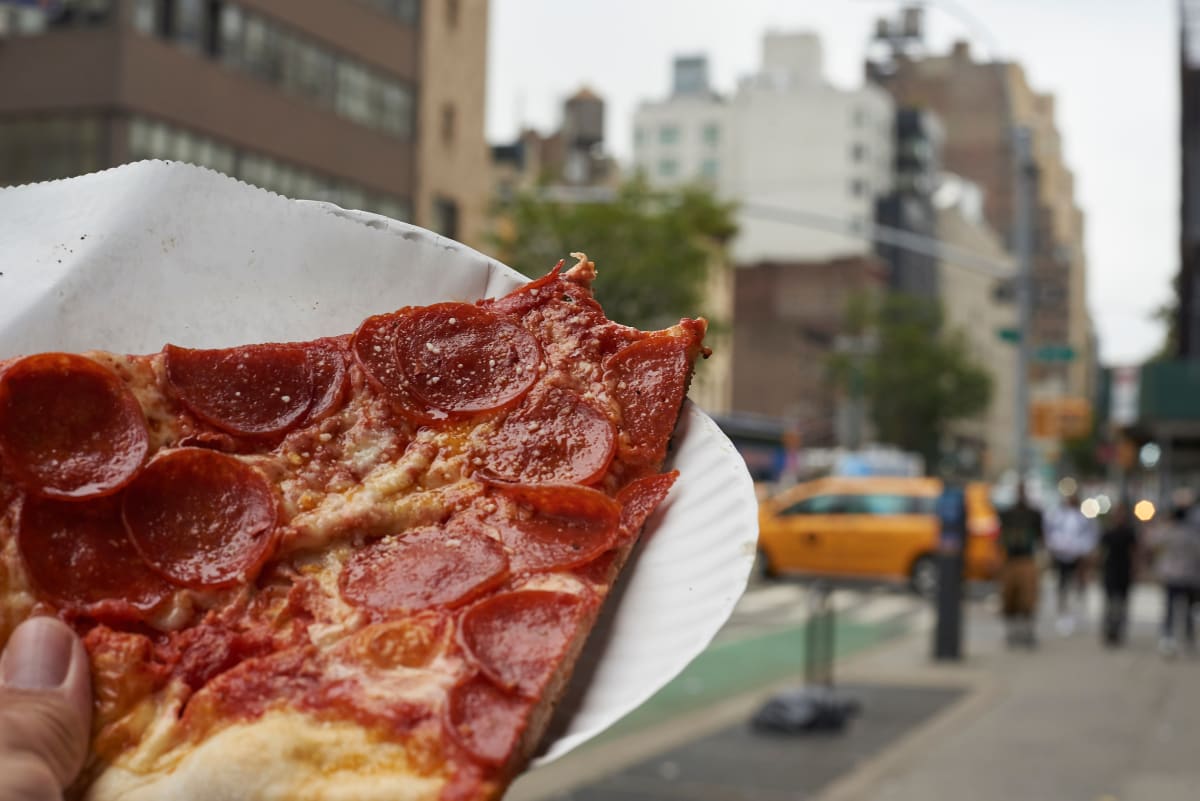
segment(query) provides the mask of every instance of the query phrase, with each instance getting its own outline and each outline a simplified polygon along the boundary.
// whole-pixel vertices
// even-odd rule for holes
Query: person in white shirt
[[[1096,520],[1087,518],[1081,511],[1079,495],[1073,494],[1064,498],[1060,505],[1047,511],[1044,521],[1045,543],[1054,565],[1057,576],[1057,606],[1058,620],[1057,627],[1060,633],[1068,634],[1074,629],[1075,621],[1071,613],[1069,595],[1073,585],[1081,599],[1085,588],[1085,561],[1095,550],[1100,540],[1100,529]]]
[[[1155,571],[1164,589],[1164,614],[1160,644],[1160,650],[1166,657],[1174,656],[1178,649],[1176,636],[1179,621],[1183,622],[1184,642],[1189,651],[1195,651],[1196,641],[1193,607],[1200,596],[1200,526],[1185,501],[1172,509],[1171,520],[1155,528],[1148,539],[1155,557]]]

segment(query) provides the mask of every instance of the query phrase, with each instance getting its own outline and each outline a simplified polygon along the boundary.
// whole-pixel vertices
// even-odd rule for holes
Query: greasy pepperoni
[[[508,563],[501,545],[461,519],[453,519],[444,526],[429,526],[415,529],[401,536],[386,537],[356,552],[347,563],[339,578],[339,590],[348,602],[380,612],[414,611],[435,606],[450,607],[461,604],[500,584],[508,576]]]
[[[537,590],[525,590],[497,595],[484,600],[469,609],[462,618],[460,632],[462,644],[486,675],[499,686],[533,699],[541,692],[564,656],[580,624],[585,605],[578,597],[566,593]]]
[[[114,372],[83,356],[58,353],[47,353],[26,357],[10,364],[0,375],[0,459],[7,474],[28,491],[47,498],[80,499],[110,495],[132,481],[147,456],[149,441],[145,418],[137,401]]]
[[[689,375],[688,342],[682,338],[659,336],[647,339],[624,348],[612,357],[606,365],[606,373],[614,397],[621,407],[623,416],[622,430],[629,437],[621,443],[621,456],[632,464],[657,464],[665,458],[666,448],[686,392]]]
[[[503,408],[520,400],[537,379],[541,362],[540,349],[534,337],[520,326],[485,309],[464,303],[444,303],[410,310],[399,320],[395,339],[396,356],[413,392],[435,408],[451,414],[468,415]]]
[[[499,313],[520,317],[537,307],[553,299],[555,294],[562,295],[562,288],[568,283],[559,276],[565,261],[559,260],[555,267],[547,274],[530,282],[499,298],[486,300],[481,304]]]
[[[498,492],[518,506],[515,513],[494,515],[487,520],[499,531],[501,538],[511,551],[510,560],[514,571],[568,569],[582,565],[601,554],[612,546],[619,532],[620,506],[598,490],[572,485],[545,485],[496,485]]]
[[[517,482],[555,482],[591,484],[603,477],[615,452],[616,444],[616,429],[604,414],[572,391],[555,387],[548,387],[530,394],[505,420],[489,438],[480,455],[484,462],[483,472],[500,479]]]
[[[678,471],[671,471],[666,473],[653,475],[633,481],[622,489],[616,496],[616,501],[621,505],[620,524],[621,536],[626,537],[635,536],[650,516],[665,498],[678,477]]]
[[[476,759],[485,765],[498,766],[504,765],[516,749],[526,726],[532,702],[506,693],[481,676],[477,675],[455,686],[450,690],[446,713],[447,728],[454,739]]]
[[[311,343],[307,348],[307,358],[312,390],[312,400],[303,421],[307,424],[319,421],[337,409],[343,401],[346,389],[348,373],[342,346],[336,340],[328,339]]]
[[[69,610],[105,619],[142,619],[173,592],[173,588],[149,568],[128,539],[121,520],[119,503],[114,497],[72,503],[28,496],[21,505],[17,536],[19,550],[38,594]]]
[[[402,370],[396,354],[396,347],[399,322],[405,314],[401,312],[373,316],[365,320],[354,335],[351,346],[355,358],[374,387],[392,400],[406,414],[420,423],[431,423],[445,420],[448,416],[445,411],[434,408],[413,394],[406,373]]]
[[[155,458],[125,493],[123,511],[126,527],[136,547],[153,569],[174,583],[193,588],[217,588],[253,579],[274,550],[277,509],[272,487],[257,471],[232,456],[200,448],[182,448],[164,452]]]
[[[214,350],[195,350],[168,345],[164,350],[168,380],[186,407],[203,421],[234,434],[252,436],[277,434],[289,430],[303,418],[313,400],[313,390],[306,350],[303,346],[291,344],[265,344]]]

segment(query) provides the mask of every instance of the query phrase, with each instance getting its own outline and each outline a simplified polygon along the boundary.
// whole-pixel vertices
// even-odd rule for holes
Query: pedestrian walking
[[[1043,523],[1041,513],[1030,505],[1023,486],[1019,485],[1015,504],[1000,514],[1000,543],[1005,559],[1001,574],[1002,613],[1005,620],[1008,646],[1023,646],[1032,648],[1036,646],[1036,631],[1035,620],[1039,591],[1039,574],[1036,558],[1043,536]]]
[[[1101,537],[1101,547],[1103,563],[1102,575],[1105,600],[1102,636],[1104,644],[1110,647],[1117,647],[1124,643],[1127,624],[1128,598],[1138,557],[1138,532],[1128,505],[1122,502],[1114,508],[1108,524]]]
[[[1056,596],[1058,618],[1055,626],[1061,635],[1068,635],[1074,630],[1077,620],[1071,609],[1070,599],[1071,589],[1075,590],[1081,608],[1086,587],[1085,569],[1087,560],[1099,545],[1099,528],[1096,520],[1088,518],[1081,512],[1079,495],[1074,493],[1064,497],[1060,505],[1050,510],[1045,517],[1046,546],[1052,558],[1057,578]]]
[[[1160,644],[1160,650],[1167,658],[1176,655],[1179,649],[1178,631],[1181,617],[1184,643],[1188,650],[1194,650],[1196,644],[1194,619],[1192,611],[1200,584],[1200,527],[1189,518],[1189,506],[1181,503],[1173,509],[1170,521],[1155,531],[1152,541],[1155,557],[1155,571],[1163,587],[1164,608]]]

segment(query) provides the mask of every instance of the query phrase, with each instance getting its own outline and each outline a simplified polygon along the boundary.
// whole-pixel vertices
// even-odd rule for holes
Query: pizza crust
[[[444,775],[420,776],[406,756],[405,745],[375,739],[364,729],[351,723],[318,721],[297,711],[276,711],[250,722],[233,724],[201,742],[166,769],[140,773],[118,763],[103,771],[84,797],[88,801],[241,801],[248,798],[264,801],[436,801],[447,780]]]

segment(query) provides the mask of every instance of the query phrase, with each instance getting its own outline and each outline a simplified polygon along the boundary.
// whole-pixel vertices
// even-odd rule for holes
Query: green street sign
[[[1019,343],[1021,340],[1021,334],[1019,329],[1015,327],[1006,327],[997,329],[996,334],[1000,340],[1011,343]]]
[[[1068,362],[1073,361],[1076,357],[1075,350],[1071,345],[1046,345],[1037,347],[1034,351],[1034,360],[1042,362]]]

